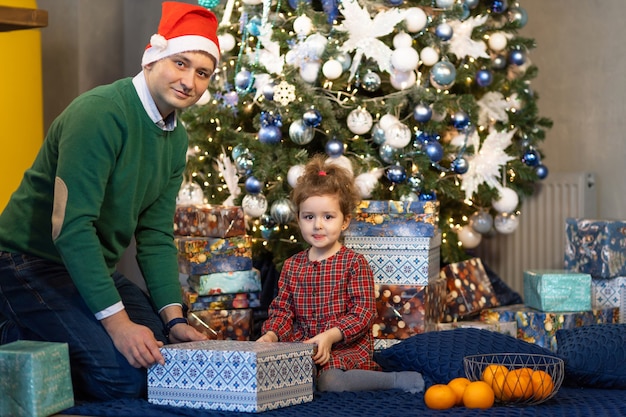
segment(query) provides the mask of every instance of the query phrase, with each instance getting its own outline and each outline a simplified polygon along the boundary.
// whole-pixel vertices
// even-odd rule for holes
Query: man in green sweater
[[[146,368],[164,361],[159,349],[164,343],[202,340],[207,338],[188,325],[183,315],[181,290],[178,278],[177,253],[173,241],[173,221],[176,197],[182,181],[188,143],[186,131],[177,118],[176,111],[195,104],[206,90],[220,55],[215,15],[204,7],[176,2],[165,2],[158,33],[152,36],[142,58],[142,71],[136,76],[93,89],[76,98],[52,124],[40,151],[0,217],[0,316],[5,319],[0,325],[0,344],[22,339],[68,343],[75,394],[82,401],[146,396]],[[114,269],[134,236],[136,240],[137,259],[150,296]]]

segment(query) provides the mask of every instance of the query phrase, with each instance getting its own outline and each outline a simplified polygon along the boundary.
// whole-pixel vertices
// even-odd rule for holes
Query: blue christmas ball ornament
[[[335,61],[336,60],[341,63],[343,71],[345,71],[349,70],[352,64],[352,60],[351,55],[345,52],[341,53],[335,57]]]
[[[343,142],[335,138],[333,138],[326,143],[325,148],[326,154],[330,157],[338,157],[342,155],[343,155],[344,150],[344,146]]]
[[[316,109],[309,109],[303,114],[302,119],[305,125],[311,127],[317,127],[321,124],[322,118],[321,113]]]
[[[517,49],[510,51],[508,59],[509,63],[519,66],[523,65],[526,61],[526,57],[524,51]]]
[[[258,136],[259,141],[264,144],[276,144],[280,142],[282,138],[282,134],[281,130],[278,126],[272,125],[266,125],[268,126],[263,126],[259,129]]]
[[[245,187],[246,191],[250,194],[257,194],[261,191],[262,187],[262,184],[260,180],[253,176],[251,176],[246,179],[245,183]]]
[[[448,61],[439,61],[431,67],[430,78],[430,82],[437,88],[442,89],[446,89],[452,87],[455,82],[456,76],[456,69],[453,64]]]
[[[243,155],[247,155],[250,153],[249,149],[242,145],[237,145],[232,149],[231,153],[232,159],[235,160],[241,156]]]
[[[464,3],[466,5],[471,9],[473,9],[477,7],[480,1],[481,0],[465,0]]]
[[[419,195],[419,201],[437,201],[436,194],[434,191],[422,191]]]
[[[544,165],[542,164],[540,164],[536,166],[535,171],[539,179],[543,180],[544,179],[548,176],[549,172],[548,168]]]
[[[386,144],[384,144],[380,146],[379,151],[379,155],[382,161],[389,164],[393,163],[396,159],[399,150]]]
[[[440,23],[436,28],[435,33],[437,37],[444,41],[447,41],[451,39],[453,35],[453,30],[451,26],[449,24],[445,23]]]
[[[263,86],[261,91],[265,99],[271,101],[273,100],[275,91],[274,92],[275,84],[273,81],[267,83]]]
[[[521,7],[517,6],[518,7],[513,7],[508,10],[508,18],[511,23],[517,23],[521,29],[523,27],[527,24],[528,16],[526,10]]]
[[[413,191],[419,193],[421,190],[423,186],[424,177],[423,176],[420,172],[417,172],[413,174],[407,179],[407,181]]]
[[[493,218],[486,210],[482,210],[473,214],[470,218],[469,225],[477,232],[483,234],[490,232],[493,226]]]
[[[246,175],[250,173],[253,167],[254,163],[254,158],[249,154],[243,154],[234,159],[234,162],[237,169],[238,173]]]
[[[490,85],[493,81],[493,75],[490,70],[484,69],[479,69],[481,70],[477,71],[475,79],[477,84],[481,87],[486,87]]]
[[[301,3],[306,4],[311,4],[312,0],[288,0],[288,2],[289,6],[295,10],[297,9],[299,4]]]
[[[416,141],[416,146],[420,146],[425,144],[429,141],[431,140],[435,140],[435,136],[427,132],[418,130],[415,135]]]
[[[522,157],[522,162],[528,166],[538,166],[540,162],[540,157],[536,150],[532,149],[527,149],[524,153]]]
[[[253,16],[255,17],[250,18],[246,26],[246,28],[249,34],[253,36],[257,37],[261,34],[262,21],[261,17],[257,16]]]
[[[375,123],[373,127],[372,126],[371,135],[372,139],[375,144],[382,145],[386,140],[385,130],[381,128],[380,124],[379,123]]]
[[[380,75],[373,71],[369,71],[365,74],[364,74],[361,80],[361,85],[363,89],[369,92],[374,92],[378,90],[381,85],[381,79]]]
[[[246,90],[251,84],[253,79],[252,74],[250,71],[244,69],[237,73],[235,76],[234,82],[237,88]]]
[[[443,148],[441,144],[437,141],[430,141],[425,144],[424,150],[426,154],[433,163],[439,162],[443,158],[444,154]]]
[[[420,103],[415,106],[413,113],[414,119],[418,122],[425,123],[431,120],[432,116],[432,107],[424,103]]]
[[[495,13],[502,13],[507,10],[508,6],[508,1],[506,0],[491,0],[490,10]]]
[[[470,120],[469,116],[466,112],[462,111],[458,111],[453,114],[452,119],[452,123],[455,128],[460,131],[466,129],[470,124]]]
[[[506,68],[507,66],[507,60],[506,56],[505,56],[501,54],[495,56],[492,60],[491,64],[491,68],[495,70],[501,70]]]
[[[460,18],[461,20],[465,20],[470,17],[471,11],[469,6],[465,3],[462,3],[464,4],[461,4],[461,10],[462,10]]]
[[[407,178],[406,171],[404,167],[398,165],[394,165],[387,168],[386,175],[389,180],[394,183],[403,183]]]
[[[452,162],[452,167],[453,171],[459,174],[465,174],[469,169],[469,164],[467,160],[463,157],[455,158]]]
[[[404,3],[404,0],[387,0],[387,1],[390,5],[395,7],[400,6]]]
[[[313,140],[315,133],[314,128],[309,126],[305,125],[302,119],[297,119],[292,122],[289,128],[289,136],[292,141],[296,144],[301,145],[305,145],[309,143]]]

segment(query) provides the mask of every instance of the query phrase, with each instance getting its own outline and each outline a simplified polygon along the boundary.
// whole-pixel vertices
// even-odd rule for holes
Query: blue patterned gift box
[[[626,291],[626,277],[616,277],[611,279],[598,279],[592,278],[591,288],[592,302],[592,309],[598,309],[616,307],[620,307],[620,323],[626,323],[626,301],[625,297]]]
[[[344,236],[368,236],[391,237],[433,237],[437,232],[439,201],[398,201],[364,200],[357,208],[349,227],[344,232]]]
[[[45,417],[56,413],[74,405],[74,398],[70,372],[68,346],[64,343],[58,343],[22,340],[0,346],[0,416],[16,416]]]
[[[550,349],[556,352],[557,348],[556,332],[560,329],[568,329],[595,324],[617,323],[619,319],[619,308],[612,308],[575,312],[543,312],[520,304],[486,309],[480,312],[480,320],[487,322],[506,322],[515,321],[517,325],[517,335],[519,339]]]
[[[184,287],[183,290],[184,301],[190,311],[195,311],[209,309],[237,309],[256,308],[260,307],[260,292],[245,292],[237,293],[200,295],[196,292],[189,288]]]
[[[441,236],[438,232],[434,237],[383,237],[361,236],[345,236],[344,245],[364,255],[373,271],[375,283],[383,284],[406,285],[425,285],[438,278],[440,265],[440,254]]]
[[[177,237],[175,241],[178,251],[178,256],[179,272],[186,274],[194,274],[199,275],[225,272],[250,270],[253,266],[251,237],[246,235],[227,238],[193,237]]]
[[[565,269],[589,274],[594,278],[611,278],[621,276],[626,276],[626,221],[579,219],[567,218],[566,226]]]
[[[161,351],[165,359],[165,365],[156,365],[148,368],[148,401],[154,404],[239,412],[260,412],[313,401],[313,364],[312,357],[314,345],[301,343],[263,343],[239,341],[203,341],[163,346]]]
[[[252,270],[225,272],[202,275],[191,275],[187,278],[187,282],[192,289],[200,295],[218,294],[223,293],[230,294],[246,292],[260,292],[262,288],[260,273],[257,269],[250,269]]]
[[[559,312],[568,311],[586,311],[591,310],[591,276],[588,274],[562,270],[529,270],[524,272],[524,303],[528,306],[543,311],[555,311]]]

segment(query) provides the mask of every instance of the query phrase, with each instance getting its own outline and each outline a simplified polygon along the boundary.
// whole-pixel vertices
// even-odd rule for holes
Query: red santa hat
[[[144,52],[142,60],[142,66],[149,64],[171,55],[178,53],[192,51],[203,51],[211,55],[218,63],[220,55],[219,44],[217,36],[218,21],[216,17],[211,11],[201,6],[171,1],[162,3],[162,14],[157,33],[152,36]]]

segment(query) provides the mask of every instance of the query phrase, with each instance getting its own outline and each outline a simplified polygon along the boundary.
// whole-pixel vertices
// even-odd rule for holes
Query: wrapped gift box
[[[233,340],[246,341],[250,340],[250,336],[253,325],[253,313],[251,309],[205,309],[207,310],[192,311],[188,312],[188,316],[189,324],[200,332],[205,334],[211,340]]]
[[[0,416],[23,416],[42,417],[51,415],[73,406],[74,401],[69,362],[68,346],[64,343],[57,343],[22,340],[0,346]]]
[[[619,308],[613,308],[576,312],[543,312],[520,304],[483,310],[480,315],[480,320],[491,323],[516,321],[517,325],[517,332],[518,338],[555,351],[557,350],[556,331],[560,329],[568,329],[595,324],[617,323],[619,319]]]
[[[210,309],[236,309],[255,308],[260,307],[260,292],[247,292],[231,294],[222,294],[200,295],[196,292],[188,288],[183,289],[185,303],[190,311],[194,311]]]
[[[392,237],[432,237],[437,233],[439,201],[392,201],[364,200],[357,208],[354,216],[349,226],[344,232],[344,236],[369,236]]]
[[[344,245],[364,255],[372,269],[375,283],[401,285],[426,285],[430,282],[437,279],[439,275],[441,235],[437,233],[434,237],[382,237],[360,236],[345,236]]]
[[[228,341],[203,341],[163,346],[161,351],[165,359],[165,365],[154,365],[148,369],[148,399],[150,403],[173,406],[243,412],[259,412],[313,401],[313,364],[312,357],[314,345],[301,343],[267,343]]]
[[[473,258],[466,261],[450,264],[441,269],[440,276],[446,279],[448,292],[446,312],[443,322],[450,322],[476,314],[483,309],[498,306],[498,301],[488,276],[480,259],[478,258]]]
[[[238,206],[202,205],[177,205],[174,220],[174,234],[180,236],[215,237],[220,238],[238,236],[246,234],[245,221],[244,213],[242,207]]]
[[[204,275],[189,275],[187,282],[192,289],[200,295],[205,295],[227,293],[232,294],[246,292],[260,292],[262,289],[260,273],[256,268],[244,271],[237,271],[216,273]]]
[[[402,340],[400,339],[374,339],[374,349],[377,350],[383,350],[388,348],[400,342]]]
[[[591,276],[587,274],[561,270],[529,270],[524,272],[524,303],[528,306],[543,311],[586,311],[591,310]]]
[[[249,270],[253,268],[252,253],[252,245],[250,236],[243,235],[227,238],[193,237],[177,237],[175,240],[178,250],[178,256],[179,272],[186,274],[195,274],[199,275],[225,272]]]
[[[474,328],[488,330],[508,335],[513,337],[517,337],[517,324],[515,321],[507,322],[486,322],[478,320],[470,320],[466,321],[460,321],[449,323],[437,323],[437,330],[443,331],[444,330],[450,330],[460,328]]]
[[[611,278],[621,276],[626,276],[626,221],[596,220],[567,218],[566,226],[565,269],[589,274],[594,278]]]
[[[626,303],[624,299],[624,293],[626,293],[626,277],[616,277],[611,279],[598,279],[592,278],[591,285],[592,309],[599,309],[615,307],[620,307],[620,323],[626,323]]]
[[[410,285],[412,286],[379,284],[375,285],[377,316],[373,325],[373,336],[378,339],[404,339],[420,333],[435,330],[436,324],[442,319],[445,307],[445,280],[439,279],[425,286]]]

